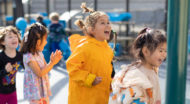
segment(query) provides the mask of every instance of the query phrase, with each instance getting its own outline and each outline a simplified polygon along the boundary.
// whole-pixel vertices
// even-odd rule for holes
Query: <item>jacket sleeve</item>
[[[80,47],[76,49],[69,58],[66,63],[67,70],[69,74],[70,80],[80,83],[82,84],[80,85],[84,85],[88,87],[91,87],[93,82],[94,81],[96,77],[95,75],[90,73],[87,69],[85,70],[83,69],[86,63],[85,61],[86,61],[87,56],[86,52],[87,53],[85,49],[82,47]]]

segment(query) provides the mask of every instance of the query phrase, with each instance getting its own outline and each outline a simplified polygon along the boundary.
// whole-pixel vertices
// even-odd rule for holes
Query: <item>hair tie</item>
[[[27,42],[28,38],[28,36],[29,32],[27,31],[24,35],[25,40],[23,41],[26,42]]]
[[[37,21],[36,25],[39,26],[40,30],[41,32],[42,30],[42,24],[38,22]]]
[[[151,31],[150,27],[149,29],[148,27],[146,30],[147,33],[150,33]]]

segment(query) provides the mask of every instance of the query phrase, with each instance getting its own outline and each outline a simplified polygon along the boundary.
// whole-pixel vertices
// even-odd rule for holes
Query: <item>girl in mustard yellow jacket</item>
[[[90,9],[85,6],[85,4],[82,4],[81,8],[83,8],[86,12],[90,12],[89,16],[87,16],[84,22],[82,20],[78,20],[76,23],[84,32],[86,36],[85,37],[85,41],[78,45],[77,46],[73,51],[73,52],[67,61],[66,64],[69,75],[69,89],[68,104],[108,104],[109,97],[110,91],[111,78],[112,68],[111,62],[113,57],[113,53],[106,41],[107,40],[109,39],[111,31],[111,27],[108,16],[103,12],[90,10]]]

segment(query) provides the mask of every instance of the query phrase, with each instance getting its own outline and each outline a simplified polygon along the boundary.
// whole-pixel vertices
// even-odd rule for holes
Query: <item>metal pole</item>
[[[49,9],[49,0],[46,0],[46,9],[47,17],[48,17],[50,12]]]
[[[168,8],[168,0],[165,0],[165,17],[164,24],[165,22],[164,27],[164,28],[167,33],[167,20]]]
[[[4,15],[6,18],[7,14],[7,0],[4,0]],[[6,20],[6,25],[8,25],[7,21]],[[13,15],[14,15],[14,14],[13,13]]]
[[[188,17],[189,15],[188,10],[190,6],[190,1],[188,0],[169,0],[168,3],[168,21],[167,25],[168,33],[167,31],[168,37],[167,35],[168,41],[168,48],[167,67],[167,78],[166,97],[166,104],[185,104],[185,97],[186,83],[187,63],[187,51],[188,31]]]
[[[7,0],[4,0],[4,9],[5,13],[4,13],[6,17],[7,13]]]
[[[94,0],[94,10],[97,11],[97,8],[98,0]]]
[[[129,7],[129,5],[130,1],[128,0],[126,0],[126,12],[130,12]],[[126,36],[130,35],[129,34],[129,24],[126,24]]]
[[[13,11],[13,25],[15,25],[16,17],[17,19],[16,8],[16,2],[17,1],[13,0],[13,5],[12,3]]]
[[[127,24],[125,25],[126,29],[125,33],[126,31],[126,34],[125,36],[127,36],[125,37],[129,36],[129,24]],[[128,52],[129,52],[129,46],[128,48],[129,42],[127,41],[125,41],[125,51]],[[126,12],[127,12],[131,11],[129,9],[129,2],[131,1],[127,0],[126,1]]]
[[[30,1],[32,0],[28,0],[28,21],[30,25],[30,20],[31,16],[30,18],[31,10],[31,5]]]
[[[68,9],[70,15],[71,7],[71,0],[68,0]],[[72,24],[71,17],[70,17],[68,26],[70,30],[71,28],[72,30]]]

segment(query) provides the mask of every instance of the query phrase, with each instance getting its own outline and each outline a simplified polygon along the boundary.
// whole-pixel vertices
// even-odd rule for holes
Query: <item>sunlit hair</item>
[[[49,17],[51,21],[59,21],[59,14],[55,12],[52,12]]]
[[[106,13],[99,11],[94,11],[93,9],[86,7],[86,3],[82,3],[81,5],[81,9],[82,8],[84,13],[91,13],[85,18],[84,22],[82,19],[79,19],[75,21],[75,25],[77,25],[82,31],[83,29],[83,32],[88,34],[88,27],[96,28],[95,27],[95,25],[100,17],[106,15]]]
[[[20,35],[21,37],[20,33],[15,27],[11,26],[6,26],[8,27],[1,28],[0,31],[0,49],[1,49],[5,50],[5,46],[1,43],[4,42],[5,36],[11,33],[16,34],[18,38],[20,44],[21,40]]]
[[[37,53],[37,48],[36,50],[37,46],[36,48],[37,41],[40,39],[41,41],[46,34],[47,36],[48,31],[47,31],[46,27],[45,27],[42,25],[38,23],[34,23],[36,24],[33,24],[29,27],[28,27],[24,37],[22,41],[21,47],[20,51],[23,53],[25,53],[29,52],[33,54]]]
[[[142,60],[144,60],[145,59],[143,54],[142,49],[145,45],[146,46],[148,50],[152,53],[155,51],[158,46],[162,44],[167,42],[167,40],[165,34],[162,33],[158,30],[153,30],[149,28],[145,28],[141,30],[138,35],[134,42],[132,49],[132,53],[135,57],[136,58]]]

